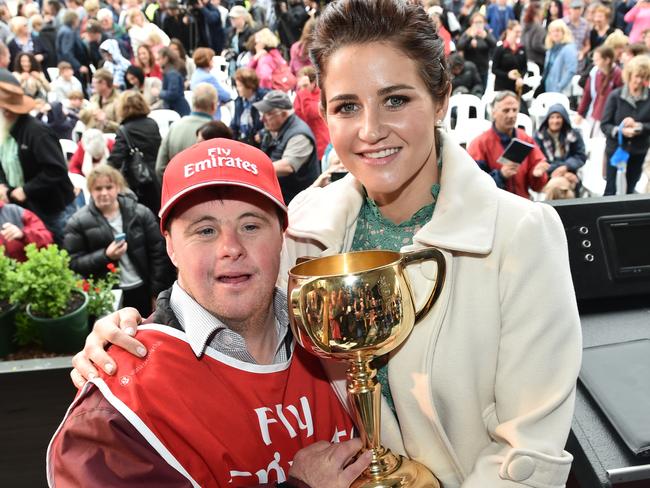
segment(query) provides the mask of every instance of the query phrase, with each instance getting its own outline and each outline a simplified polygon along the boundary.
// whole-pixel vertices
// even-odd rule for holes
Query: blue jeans
[[[44,214],[42,213],[38,215],[44,223],[47,228],[52,232],[54,238],[54,242],[60,246],[62,245],[63,241],[65,225],[69,219],[77,210],[77,205],[75,200],[72,200],[61,212],[50,214]]]

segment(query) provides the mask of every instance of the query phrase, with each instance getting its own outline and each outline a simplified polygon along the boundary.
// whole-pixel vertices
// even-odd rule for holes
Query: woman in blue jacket
[[[169,48],[165,47],[160,50],[157,55],[159,64],[163,70],[163,85],[160,93],[160,97],[164,102],[164,108],[176,111],[182,116],[189,115],[191,111],[188,103],[184,95],[184,78],[180,73],[179,68],[181,61],[177,54]]]
[[[545,44],[547,49],[543,75],[545,92],[556,92],[568,94],[573,76],[577,73],[578,53],[571,32],[563,20],[559,19],[552,22],[549,26]]]

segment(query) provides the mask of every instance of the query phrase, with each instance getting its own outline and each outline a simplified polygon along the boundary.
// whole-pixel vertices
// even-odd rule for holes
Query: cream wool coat
[[[546,488],[564,487],[573,457],[563,449],[571,426],[576,381],[581,361],[581,330],[569,268],[567,246],[561,221],[552,206],[531,202],[496,188],[490,176],[485,174],[461,147],[443,135],[441,190],[432,219],[402,251],[436,245],[446,256],[447,278],[439,300],[399,349],[392,353],[389,365],[389,380],[400,424],[382,399],[382,444],[429,467],[446,488],[510,488],[526,486]],[[307,189],[291,202],[281,278],[298,257],[327,255],[350,250],[363,194],[359,182],[350,176],[324,188]],[[417,305],[423,302],[431,288],[436,265],[428,263],[408,267]],[[340,363],[325,362],[339,397],[345,398],[345,384]]]

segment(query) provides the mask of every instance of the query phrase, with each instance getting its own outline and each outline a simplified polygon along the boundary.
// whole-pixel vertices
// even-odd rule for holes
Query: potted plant
[[[0,358],[14,351],[15,320],[15,316],[18,309],[18,304],[11,301],[10,298],[13,290],[16,284],[14,281],[16,261],[5,255],[4,247],[0,245]]]
[[[114,311],[115,296],[113,295],[112,291],[119,282],[119,268],[112,263],[107,264],[108,273],[102,278],[96,278],[91,275],[88,279],[82,279],[77,282],[77,287],[85,292],[88,296],[88,305],[89,325],[93,324],[95,320],[108,314]]]
[[[11,295],[11,301],[27,304],[26,313],[31,322],[38,329],[43,348],[50,352],[65,353],[78,351],[83,347],[88,331],[88,297],[83,291],[77,288],[77,278],[69,266],[70,260],[68,253],[54,245],[39,249],[32,243],[25,247],[27,261],[18,264],[14,273],[16,285]]]

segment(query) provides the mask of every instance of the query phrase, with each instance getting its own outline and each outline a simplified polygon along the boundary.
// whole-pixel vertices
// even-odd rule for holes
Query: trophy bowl
[[[445,261],[441,252],[433,247],[407,253],[377,250],[353,252],[305,260],[290,269],[288,291],[290,324],[295,337],[301,346],[319,357],[348,362],[347,387],[351,409],[365,449],[371,450],[373,454],[371,465],[352,486],[365,488],[412,487],[438,487],[439,483],[424,466],[402,457],[397,457],[381,445],[379,429],[381,388],[376,379],[376,370],[370,366],[370,361],[395,349],[408,337],[414,326],[431,308],[440,294],[445,274]],[[422,307],[417,311],[410,284],[405,268],[410,264],[434,259],[437,263],[436,282]]]

